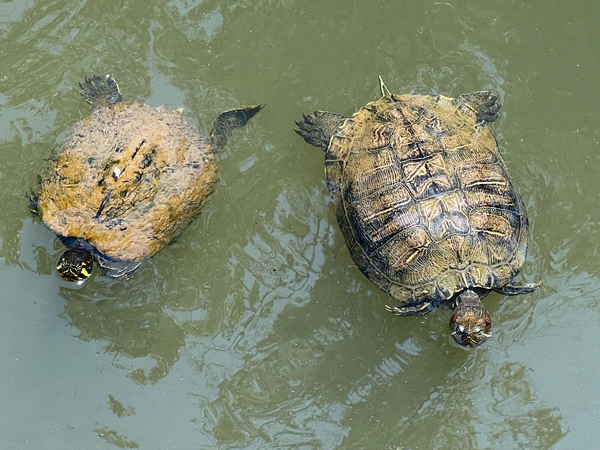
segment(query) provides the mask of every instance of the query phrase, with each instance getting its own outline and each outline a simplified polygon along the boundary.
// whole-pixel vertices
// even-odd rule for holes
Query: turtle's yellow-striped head
[[[61,277],[66,280],[80,283],[86,280],[92,274],[93,266],[93,256],[90,251],[80,248],[72,248],[65,251],[61,256],[56,268]]]

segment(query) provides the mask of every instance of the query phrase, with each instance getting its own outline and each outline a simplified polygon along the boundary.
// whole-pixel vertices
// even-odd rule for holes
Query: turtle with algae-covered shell
[[[38,195],[33,197],[32,210],[39,215],[45,226],[55,233],[67,248],[60,258],[56,269],[64,279],[80,282],[90,276],[95,260],[101,274],[120,279],[129,278],[145,259],[159,251],[180,234],[202,207],[216,182],[215,152],[223,146],[233,130],[243,126],[263,107],[259,105],[225,111],[218,116],[209,135],[202,138],[180,113],[161,106],[155,107],[143,104],[123,102],[117,83],[111,76],[102,77],[96,76],[80,84],[80,93],[92,106],[92,114],[73,126],[41,178]]]
[[[395,315],[424,314],[440,304],[454,308],[450,323],[451,334],[459,344],[468,347],[480,345],[491,336],[491,316],[480,300],[491,291],[512,295],[531,292],[539,286],[512,281],[524,265],[528,240],[528,221],[525,207],[498,149],[497,143],[488,124],[496,119],[500,106],[495,92],[485,91],[455,97],[391,94],[380,79],[381,98],[364,106],[350,118],[318,110],[297,123],[297,131],[308,143],[323,148],[328,186],[339,225],[354,260],[362,272],[375,284],[398,301],[398,305],[386,308]]]

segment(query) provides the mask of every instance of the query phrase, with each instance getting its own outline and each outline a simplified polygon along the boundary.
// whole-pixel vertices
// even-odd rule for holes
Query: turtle
[[[124,102],[117,82],[110,74],[103,77],[95,75],[79,83],[80,93],[92,107],[92,113],[78,122],[71,128],[41,177],[38,192],[32,194],[30,209],[39,216],[44,225],[58,236],[67,249],[59,258],[56,269],[64,279],[81,283],[89,277],[96,262],[101,275],[120,280],[130,278],[145,260],[163,248],[181,233],[202,207],[217,181],[214,154],[225,145],[233,130],[244,126],[264,105],[250,106],[223,112],[217,118],[208,137],[202,137],[185,119],[181,113],[161,106]]]
[[[512,280],[523,268],[529,239],[527,211],[500,153],[497,142],[489,126],[498,116],[500,105],[495,91],[480,91],[451,98],[440,95],[392,94],[379,77],[381,97],[361,108],[349,118],[334,113],[317,111],[296,122],[296,132],[308,143],[325,151],[325,168],[328,188],[337,220],[352,258],[364,275],[397,302],[394,306],[385,306],[394,315],[421,315],[441,305],[451,309],[450,331],[457,343],[468,348],[479,346],[491,336],[491,315],[480,301],[491,291],[512,295],[534,292],[540,283],[524,283]]]

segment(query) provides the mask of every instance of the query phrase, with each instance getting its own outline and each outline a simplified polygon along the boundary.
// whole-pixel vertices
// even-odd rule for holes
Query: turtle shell
[[[365,106],[347,120],[333,135],[326,151],[326,173],[336,215],[352,257],[363,273],[383,290],[407,306],[447,301],[460,291],[473,288],[498,289],[508,283],[521,269],[524,263],[528,238],[528,222],[525,208],[498,150],[496,141],[489,127],[466,102],[441,96],[406,95],[385,96]]]
[[[116,261],[139,261],[159,251],[181,232],[202,206],[216,182],[216,167],[211,143],[199,136],[180,113],[161,107],[120,103],[110,107],[95,105],[91,115],[73,126],[42,178],[39,194],[38,211],[45,225],[59,236],[84,239],[100,253]]]

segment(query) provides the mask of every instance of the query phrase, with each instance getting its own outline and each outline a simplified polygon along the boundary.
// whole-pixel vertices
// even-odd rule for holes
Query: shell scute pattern
[[[407,94],[400,96],[385,97],[364,107],[347,120],[333,135],[326,151],[326,172],[336,215],[353,257],[363,272],[386,292],[402,302],[416,304],[425,300],[448,300],[457,292],[475,287],[493,289],[504,285],[519,272],[524,262],[527,239],[527,220],[524,207],[500,156],[495,139],[488,126],[478,121],[473,110],[444,96],[416,96]]]

